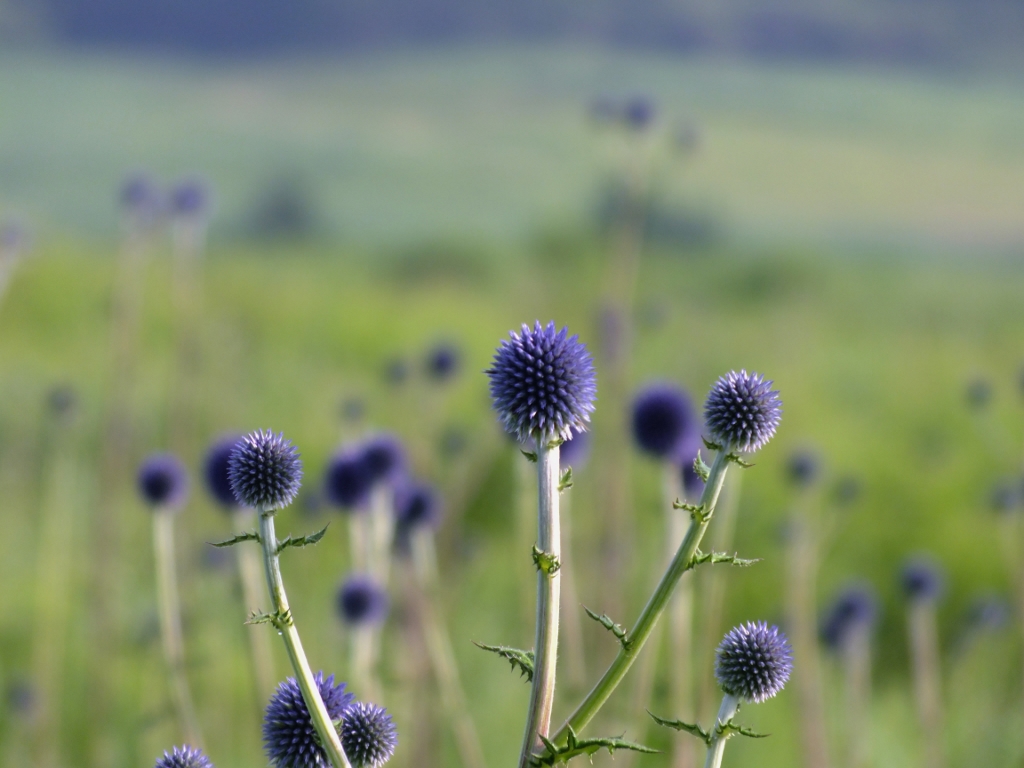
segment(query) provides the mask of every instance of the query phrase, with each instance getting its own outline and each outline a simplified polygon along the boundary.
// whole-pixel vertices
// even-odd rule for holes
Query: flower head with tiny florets
[[[391,718],[385,708],[369,703],[357,702],[346,709],[340,730],[340,737],[344,751],[354,768],[380,768],[392,757],[397,745],[397,731]]]
[[[776,626],[770,626],[764,622],[749,622],[729,630],[716,651],[715,675],[724,692],[742,700],[760,703],[775,696],[782,690],[792,671],[792,651],[788,640]]]
[[[139,469],[138,478],[139,490],[145,501],[154,508],[165,509],[176,509],[183,505],[188,495],[188,476],[185,467],[177,457],[171,454],[157,454],[148,458]]]
[[[175,746],[170,752],[165,751],[162,757],[157,760],[154,768],[214,768],[211,762],[201,749],[195,748],[188,745],[179,747]]]
[[[324,487],[325,498],[333,505],[347,511],[357,511],[365,508],[369,500],[373,486],[373,473],[366,459],[366,452],[359,448],[345,448],[332,457],[325,472]]]
[[[337,604],[339,614],[345,623],[354,626],[379,624],[386,618],[389,606],[389,598],[384,588],[368,575],[356,574],[347,578],[338,591]]]
[[[638,393],[633,402],[632,417],[632,428],[634,439],[641,450],[658,458],[665,459],[684,453],[695,454],[700,444],[699,421],[689,397],[680,387],[670,383],[658,382],[648,385]]]
[[[296,448],[280,434],[275,434],[270,431],[258,430],[240,439],[229,458],[229,474],[231,487],[239,503],[245,506],[269,511],[285,507],[293,501],[299,491],[302,475],[302,464]]]
[[[571,429],[586,430],[596,395],[596,377],[592,359],[583,343],[574,335],[569,337],[567,327],[557,331],[553,321],[543,328],[538,320],[532,329],[524,324],[520,333],[511,332],[509,340],[504,340],[496,352],[492,366],[486,372],[490,378],[490,392],[494,405],[506,430],[521,442],[538,438],[543,441],[571,439]]]
[[[362,448],[363,458],[372,484],[389,483],[399,479],[404,474],[406,463],[405,450],[399,438],[391,434],[384,433],[371,437],[364,443]]]
[[[299,686],[294,677],[290,677],[279,685],[268,705],[264,716],[263,731],[264,748],[274,768],[330,768],[331,764],[321,745]],[[346,708],[354,701],[354,695],[346,692],[344,682],[334,686],[334,675],[324,678],[322,671],[315,675],[315,682],[332,722],[343,718]]]
[[[749,374],[744,370],[737,372],[733,371],[720,378],[711,389],[705,404],[705,421],[711,438],[725,449],[749,453],[760,449],[773,437],[781,419],[781,401],[776,390],[771,389],[773,382],[756,373]]]
[[[228,510],[237,507],[238,501],[232,488],[230,477],[230,456],[241,439],[239,435],[232,435],[218,440],[210,447],[205,458],[203,469],[207,490],[213,498],[223,509]]]

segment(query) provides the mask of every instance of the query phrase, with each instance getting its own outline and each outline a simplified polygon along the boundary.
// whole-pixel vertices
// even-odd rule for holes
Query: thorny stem
[[[280,570],[273,510],[258,509],[264,568],[273,611],[276,616],[276,627],[284,642],[306,706],[323,748],[334,768],[351,768],[307,660],[289,606]]]
[[[727,693],[723,698],[717,717],[711,741],[708,746],[708,752],[704,768],[721,768],[725,746],[729,735],[723,733],[723,728],[737,713],[739,706],[739,699]]]
[[[545,438],[538,438],[537,447],[538,491],[538,549],[556,565],[546,568],[538,564],[538,598],[537,602],[534,673],[526,726],[519,764],[520,768],[528,768],[535,750],[539,751],[545,749],[537,735],[549,736],[555,686],[559,622],[560,576],[557,566],[561,557],[559,519],[559,447],[549,445]]]
[[[676,585],[688,569],[712,517],[729,463],[728,447],[718,451],[710,470],[709,477],[700,501],[701,515],[695,515],[682,542],[673,559],[628,636],[628,641],[619,652],[600,680],[567,720],[551,740],[559,746],[566,745],[570,726],[577,734],[581,732],[605,703],[631,667],[667,607]]]

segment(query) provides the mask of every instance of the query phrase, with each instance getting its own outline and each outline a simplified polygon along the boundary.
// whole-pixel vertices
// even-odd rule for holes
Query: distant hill
[[[741,0],[674,2],[663,0],[519,0],[513,4],[499,0],[255,0],[0,0],[0,27],[5,17],[23,20],[31,8],[50,36],[66,42],[219,54],[265,54],[297,49],[345,49],[398,44],[460,40],[568,38],[674,51],[726,51],[749,56],[881,61],[946,66],[984,61],[1024,58],[1024,3],[1014,0],[837,0],[826,5],[808,0],[779,0],[770,3]]]

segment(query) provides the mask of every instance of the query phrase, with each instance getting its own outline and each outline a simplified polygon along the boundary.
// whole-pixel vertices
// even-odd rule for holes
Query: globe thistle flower
[[[366,460],[365,452],[357,449],[344,449],[331,459],[325,472],[324,491],[327,500],[336,507],[352,511],[364,509],[368,503],[373,485],[373,476]]]
[[[932,601],[940,597],[944,587],[944,581],[941,569],[935,561],[926,557],[915,557],[905,563],[900,574],[902,588],[909,601],[916,602]]]
[[[397,386],[405,383],[409,377],[409,366],[407,362],[399,357],[388,361],[384,368],[384,377],[387,382],[392,385]]]
[[[195,748],[188,745],[180,747],[174,746],[169,754],[166,750],[161,758],[156,761],[154,768],[214,768],[211,762],[201,749]]]
[[[820,637],[826,646],[834,650],[841,650],[856,631],[870,631],[876,619],[877,611],[877,600],[872,589],[865,584],[854,584],[843,589],[823,619],[820,630]]]
[[[344,751],[354,768],[380,768],[392,757],[397,745],[397,730],[390,716],[384,708],[371,703],[357,702],[346,709],[341,725],[340,736]]]
[[[406,463],[405,451],[401,442],[396,436],[389,434],[381,434],[368,439],[362,446],[363,461],[370,478],[371,484],[391,483],[398,479],[404,474]]]
[[[156,181],[148,174],[143,172],[135,172],[125,178],[119,190],[119,200],[121,207],[126,214],[146,224],[150,224],[160,216],[163,208],[163,196]]]
[[[29,241],[29,235],[27,229],[18,220],[11,218],[0,222],[0,254],[15,254],[26,249]]]
[[[977,409],[981,409],[987,406],[991,402],[993,395],[993,389],[990,381],[983,378],[976,378],[969,382],[966,388],[965,395],[967,403],[970,407]]]
[[[440,501],[435,489],[424,483],[410,481],[400,486],[396,492],[395,505],[396,524],[401,528],[412,529],[423,527],[436,527],[440,521]]]
[[[339,589],[337,596],[337,606],[340,616],[345,623],[351,626],[376,625],[385,621],[389,607],[389,599],[386,591],[370,576],[363,574],[349,576]]]
[[[51,412],[58,417],[64,418],[73,416],[77,408],[78,398],[76,391],[71,385],[64,384],[53,387],[47,394],[47,404]]]
[[[203,472],[207,490],[213,499],[225,510],[233,509],[238,506],[238,501],[233,490],[230,477],[230,461],[232,453],[242,438],[238,435],[232,435],[219,439],[211,445],[204,460]]]
[[[138,487],[143,498],[152,508],[175,509],[183,505],[188,495],[188,478],[186,469],[177,457],[169,453],[152,455],[141,465],[138,474]]]
[[[744,369],[739,372],[733,371],[720,378],[712,388],[705,403],[705,421],[712,439],[728,450],[751,452],[761,449],[774,435],[781,419],[781,401],[776,390],[770,389],[773,382],[756,373],[748,374]]]
[[[172,188],[170,194],[170,205],[172,214],[180,218],[197,218],[206,215],[211,207],[211,196],[208,183],[200,177],[193,177],[180,180]]]
[[[802,450],[792,453],[787,463],[787,473],[790,480],[794,485],[801,487],[809,486],[816,480],[820,470],[820,463],[816,454],[808,450]]]
[[[745,701],[760,703],[778,694],[788,680],[793,668],[792,651],[788,640],[776,626],[770,626],[764,621],[745,623],[729,631],[720,644],[716,652],[715,675],[724,692]]]
[[[270,431],[258,430],[247,435],[238,442],[229,459],[229,478],[231,487],[239,503],[248,507],[259,508],[265,511],[275,510],[289,505],[294,499],[301,485],[302,465],[297,449],[281,435]]]
[[[633,402],[632,415],[632,428],[634,439],[641,450],[658,458],[665,459],[684,452],[692,445],[698,444],[700,438],[698,417],[689,398],[681,388],[673,384],[659,382],[647,386],[638,393]],[[691,453],[696,453],[696,446]]]
[[[543,328],[538,320],[532,329],[524,324],[520,333],[510,332],[510,340],[504,340],[496,352],[492,366],[486,372],[490,378],[490,393],[505,429],[521,442],[538,438],[542,441],[572,438],[571,428],[585,431],[596,395],[596,378],[592,358],[576,335],[569,337],[566,327],[557,332],[553,321]]]
[[[584,467],[589,457],[591,444],[591,436],[589,432],[584,431],[573,428],[571,432],[571,437],[561,444],[559,456],[560,467],[563,471],[571,466],[576,472]]]
[[[991,491],[989,499],[990,506],[993,511],[1000,514],[1005,514],[1014,511],[1020,506],[1021,500],[1021,491],[1015,485],[1005,481],[1000,481]]]
[[[294,677],[290,677],[280,684],[266,708],[262,730],[265,751],[274,768],[331,768],[331,764],[320,743],[298,683]],[[344,717],[345,710],[354,701],[354,695],[346,692],[344,682],[334,686],[334,675],[324,678],[323,672],[317,672],[314,681],[331,719],[336,722]]]
[[[638,132],[646,129],[653,123],[656,111],[654,104],[649,98],[637,95],[628,99],[623,108],[623,118],[627,127]]]
[[[981,595],[972,600],[967,609],[965,622],[968,629],[973,631],[992,630],[999,630],[1008,623],[1011,615],[1011,610],[1006,600],[998,596],[992,595]]]
[[[425,369],[428,376],[438,382],[444,382],[449,380],[457,374],[460,366],[461,356],[457,347],[449,343],[439,343],[429,350],[425,362]]]

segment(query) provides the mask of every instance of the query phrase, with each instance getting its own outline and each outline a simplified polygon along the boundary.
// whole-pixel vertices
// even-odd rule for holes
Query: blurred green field
[[[461,237],[499,244],[528,237],[539,228],[586,223],[593,214],[601,183],[620,166],[625,147],[588,124],[587,106],[600,95],[649,94],[656,102],[666,138],[681,124],[698,125],[703,139],[700,153],[682,159],[664,151],[654,159],[660,193],[667,200],[706,211],[743,242],[814,242],[858,251],[894,243],[919,249],[1012,250],[1024,242],[1024,95],[1018,81],[968,73],[941,75],[883,70],[774,65],[549,46],[377,52],[329,59],[252,62],[201,62],[48,51],[0,53],[0,209],[18,209],[47,229],[112,233],[112,191],[127,168],[142,167],[170,177],[197,170],[212,178],[219,202],[217,235],[244,235],[259,204],[281,179],[301,186],[313,200],[322,236],[369,244],[402,245],[428,238]]]
[[[918,750],[908,689],[903,609],[895,577],[908,552],[932,551],[949,571],[949,592],[940,610],[944,648],[960,636],[967,602],[980,590],[1011,594],[997,520],[987,507],[994,481],[1017,475],[1024,443],[1024,403],[1018,383],[1024,327],[1020,311],[1024,267],[1006,260],[964,265],[828,258],[816,251],[650,252],[641,268],[633,383],[664,377],[683,383],[700,400],[716,377],[732,368],[756,369],[774,378],[786,405],[781,431],[744,477],[737,550],[764,562],[728,573],[727,621],[782,618],[781,523],[795,501],[783,468],[793,449],[813,445],[826,462],[820,514],[835,516],[825,493],[841,475],[859,478],[864,493],[840,520],[840,534],[822,569],[821,602],[849,577],[864,577],[878,588],[885,604],[877,637],[872,765],[886,768],[914,764]],[[442,485],[462,529],[445,529],[445,597],[458,657],[490,765],[508,764],[517,752],[528,688],[500,661],[471,646],[469,640],[527,646],[533,629],[522,622],[521,596],[531,594],[529,558],[513,549],[516,450],[499,435],[488,407],[484,369],[498,340],[523,321],[554,319],[593,340],[607,246],[584,236],[520,250],[482,270],[408,274],[377,251],[325,247],[219,247],[203,262],[197,392],[187,464],[196,469],[207,441],[224,430],[280,429],[301,448],[311,490],[343,431],[339,403],[355,396],[366,402],[368,426],[394,430],[409,442],[416,471]],[[0,487],[4,533],[0,542],[0,678],[6,687],[29,681],[33,622],[49,596],[36,593],[40,529],[54,441],[44,398],[54,384],[69,383],[78,391],[82,409],[72,438],[77,466],[70,608],[65,660],[54,671],[61,682],[61,765],[144,766],[179,737],[170,714],[155,624],[149,514],[135,496],[132,472],[119,479],[115,562],[96,562],[99,436],[109,378],[109,308],[115,249],[100,241],[51,237],[19,269],[0,310]],[[190,667],[211,755],[220,768],[264,764],[244,633],[242,608],[231,567],[213,567],[205,542],[224,537],[229,525],[205,498],[196,476],[192,501],[177,520]],[[950,764],[1012,765],[1019,761],[1021,648],[1008,628],[945,662]],[[285,556],[285,580],[313,667],[346,675],[342,632],[334,616],[333,593],[346,568],[345,527],[333,511],[304,515],[302,502],[279,516],[279,531],[301,533],[333,521],[321,545]],[[161,245],[147,267],[138,379],[129,404],[137,439],[126,467],[168,444],[168,403],[176,385],[167,248]],[[636,456],[630,467],[635,556],[629,564],[630,623],[654,580],[646,553],[662,551],[658,468]],[[773,738],[729,745],[727,765],[792,766],[798,758],[792,690],[772,702],[743,710],[743,720]],[[599,609],[605,604],[592,510],[601,487],[598,468],[579,471],[572,493],[583,603]],[[430,388],[419,375],[401,389],[384,383],[383,368],[398,355],[415,363],[438,338],[456,341],[465,354],[463,373],[449,389]],[[97,668],[93,584],[102,568],[114,568],[118,629],[114,668]],[[7,697],[0,718],[0,760],[9,765],[32,764],[32,720]],[[391,675],[383,702],[393,707],[403,738],[394,766],[457,764],[446,734],[438,758],[409,753],[415,724]],[[636,737],[625,686],[598,727]],[[117,690],[115,720],[96,723],[90,700],[100,678]],[[614,648],[597,625],[586,627],[591,678]],[[441,460],[436,447],[444,428],[463,429],[469,448],[459,458]],[[993,382],[995,398],[985,410],[967,408],[965,387],[978,375]],[[843,714],[837,671],[829,671],[829,720],[839,730]],[[597,441],[622,414],[603,411],[599,400],[595,423]],[[575,695],[562,689],[555,716],[571,708]],[[658,686],[651,711],[665,713],[664,691]],[[670,738],[663,732],[643,737],[664,748]],[[398,654],[398,640],[392,623],[387,647]],[[646,757],[638,765],[666,765],[664,758]]]

